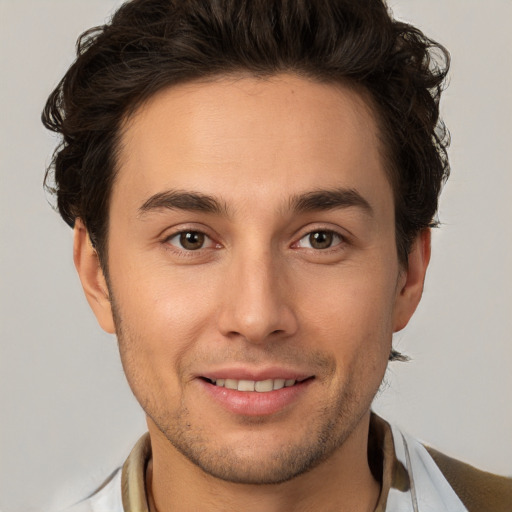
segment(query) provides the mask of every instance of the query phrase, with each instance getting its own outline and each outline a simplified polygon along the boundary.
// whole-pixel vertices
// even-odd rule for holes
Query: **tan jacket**
[[[499,476],[479,470],[467,464],[447,456],[427,446],[427,450],[469,512],[512,512],[512,479]]]

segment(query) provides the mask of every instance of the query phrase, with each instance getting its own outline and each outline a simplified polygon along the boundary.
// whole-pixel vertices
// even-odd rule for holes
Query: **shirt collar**
[[[149,512],[146,484],[146,470],[152,455],[150,438],[149,433],[145,433],[137,442],[124,464],[122,469],[121,486],[122,500],[124,511],[128,511]]]

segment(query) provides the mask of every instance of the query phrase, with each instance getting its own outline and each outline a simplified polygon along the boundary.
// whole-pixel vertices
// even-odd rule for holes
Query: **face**
[[[418,302],[426,258],[410,261],[408,273],[400,268],[396,252],[392,190],[385,174],[375,119],[360,95],[348,88],[311,82],[289,74],[264,80],[247,77],[181,85],[163,91],[141,107],[124,125],[118,175],[111,196],[108,255],[109,291],[102,286],[101,271],[89,262],[83,235],[78,232],[74,255],[90,301],[103,328],[117,333],[123,365],[132,390],[146,412],[151,435],[210,474],[234,482],[265,483],[285,481],[312,468],[339,451],[367,422],[369,408],[386,369],[393,331],[404,326]]]

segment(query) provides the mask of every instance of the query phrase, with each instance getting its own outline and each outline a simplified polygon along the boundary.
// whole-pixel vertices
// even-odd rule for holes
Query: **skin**
[[[125,122],[117,175],[110,204],[107,283],[82,221],[76,223],[74,257],[84,290],[102,328],[118,336],[122,361],[129,384],[146,413],[154,453],[148,476],[155,505],[160,512],[179,510],[322,510],[373,511],[381,488],[371,475],[366,456],[371,403],[386,371],[393,333],[405,327],[420,299],[430,252],[430,232],[420,233],[413,245],[406,270],[400,266],[396,252],[393,195],[384,167],[375,118],[360,93],[339,85],[320,84],[292,75],[280,75],[265,80],[252,77],[222,78],[172,87],[155,95]],[[252,415],[230,411],[205,392],[204,374],[223,372],[227,367],[255,373],[272,367],[310,377],[297,396],[273,413]],[[213,211],[157,206],[159,193],[186,191],[213,197],[219,207]],[[318,204],[298,209],[296,198],[319,191],[349,191],[363,200],[327,208]],[[204,245],[195,251],[182,247],[180,233],[205,233]],[[320,249],[311,234],[328,243]]]

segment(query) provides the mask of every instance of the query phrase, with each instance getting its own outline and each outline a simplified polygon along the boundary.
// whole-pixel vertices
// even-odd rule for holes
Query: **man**
[[[48,101],[44,114],[45,126],[62,134],[63,142],[54,155],[55,185],[60,213],[75,230],[74,259],[86,296],[103,330],[117,334],[123,366],[133,392],[146,413],[149,433],[138,442],[122,469],[94,495],[73,510],[245,510],[436,511],[511,510],[511,480],[483,473],[428,449],[371,413],[370,407],[390,359],[404,358],[391,347],[392,334],[406,326],[420,300],[430,255],[430,235],[441,185],[448,175],[447,140],[438,115],[439,96],[447,70],[448,53],[415,28],[391,19],[381,1],[199,1],[139,0],[124,4],[109,24],[84,35],[75,62]]]

